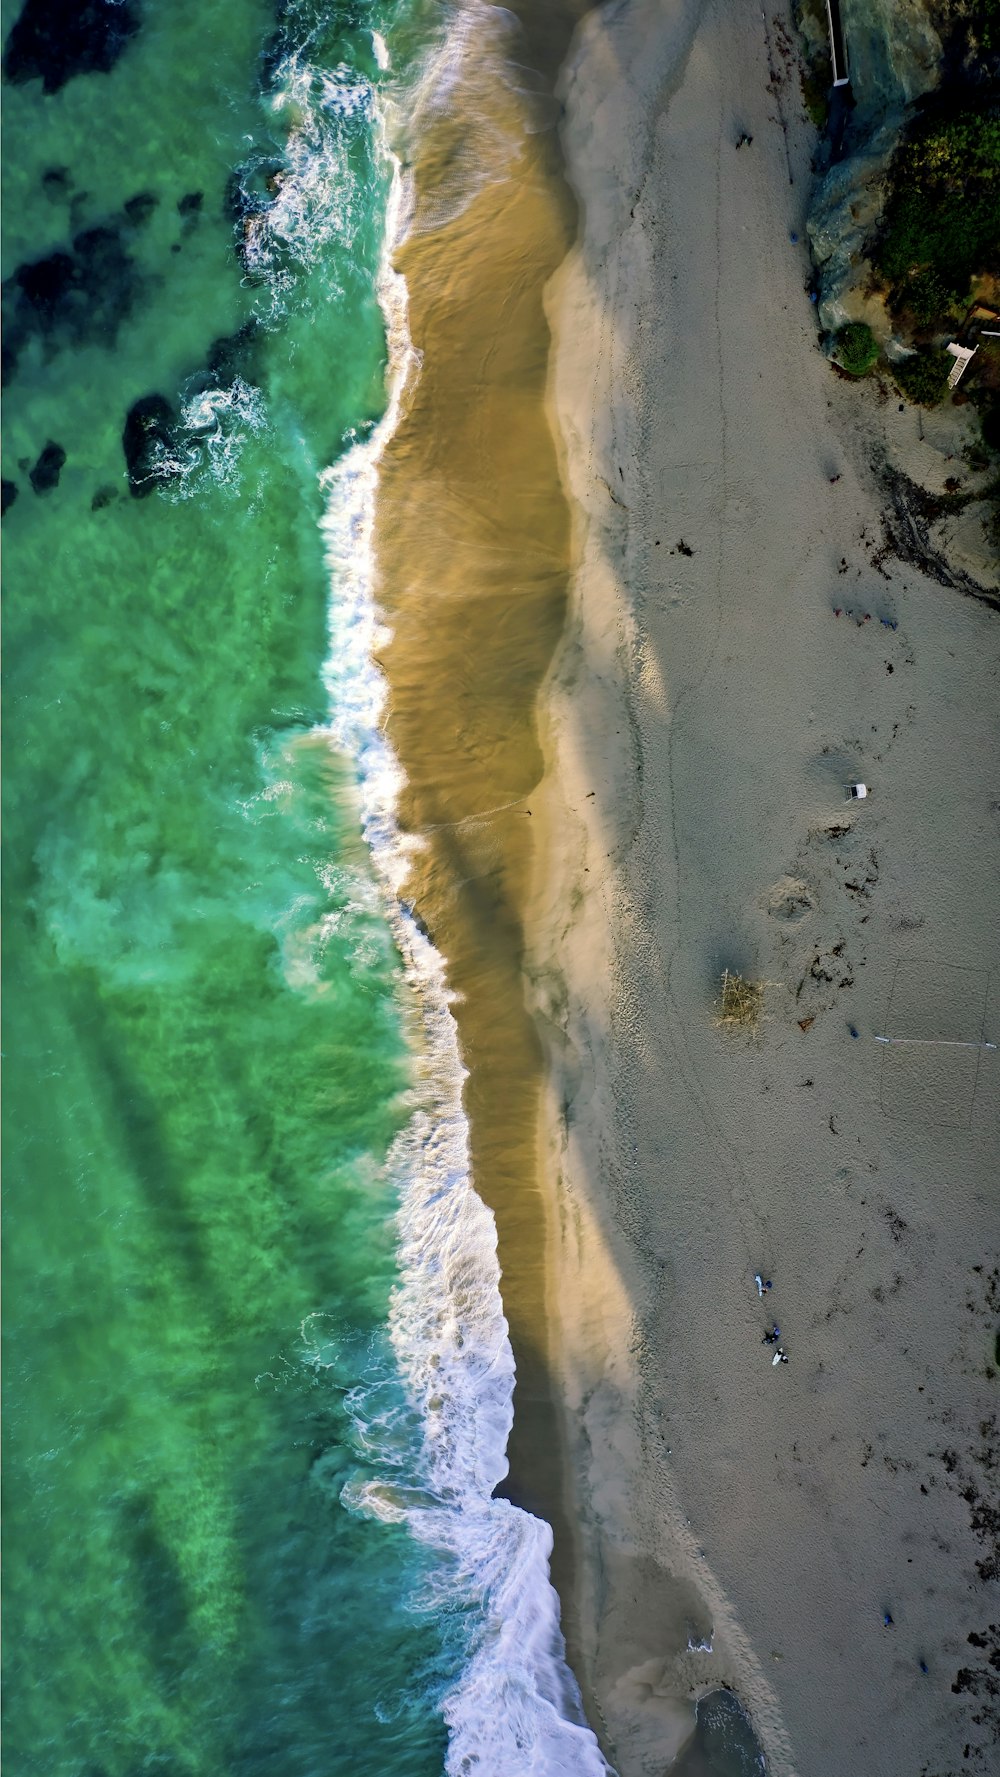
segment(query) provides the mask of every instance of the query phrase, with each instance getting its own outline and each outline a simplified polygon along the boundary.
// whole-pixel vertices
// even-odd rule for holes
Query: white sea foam
[[[445,1556],[429,1584],[428,1605],[474,1604],[468,1661],[442,1705],[449,1732],[447,1771],[459,1777],[590,1777],[610,1770],[582,1716],[578,1690],[566,1665],[556,1595],[549,1580],[550,1527],[492,1493],[507,1471],[506,1447],[512,1421],[513,1358],[502,1308],[495,1223],[470,1178],[468,1129],[462,1103],[464,1077],[444,963],[401,898],[415,842],[400,832],[396,814],[403,774],[385,736],[386,685],[374,659],[385,632],[376,601],[373,531],[379,460],[399,420],[404,388],[419,366],[407,329],[407,289],[390,262],[407,207],[401,166],[385,140],[384,113],[376,102],[375,120],[391,182],[380,287],[390,362],[387,411],[372,435],[355,443],[323,477],[327,508],[323,524],[332,587],[326,681],[330,702],[329,736],[357,765],[364,827],[423,1033],[417,1108],[389,1161],[399,1191],[399,1280],[391,1302],[390,1337],[410,1407],[419,1414],[419,1474],[392,1473],[404,1448],[412,1461],[412,1438],[395,1436],[394,1410],[380,1384],[350,1391],[348,1407],[373,1472],[362,1470],[341,1490],[344,1505],[378,1518],[406,1522],[416,1537]]]
[[[181,424],[175,435],[172,455],[162,459],[166,474],[163,492],[173,503],[196,495],[207,478],[220,487],[238,490],[241,484],[240,462],[244,443],[249,435],[260,432],[267,424],[266,405],[261,391],[237,376],[229,388],[203,390],[187,399],[181,407]]]
[[[346,64],[321,69],[310,62],[306,48],[290,50],[274,72],[267,104],[277,130],[286,132],[280,167],[274,168],[269,156],[251,158],[259,173],[268,168],[269,202],[245,218],[240,249],[248,278],[264,293],[259,319],[274,322],[283,314],[301,268],[322,261],[326,272],[332,275],[334,258],[329,251],[331,244],[349,245],[366,218],[369,194],[352,173],[347,135],[338,124],[370,116],[374,98],[371,82]],[[343,294],[328,282],[328,298]]]

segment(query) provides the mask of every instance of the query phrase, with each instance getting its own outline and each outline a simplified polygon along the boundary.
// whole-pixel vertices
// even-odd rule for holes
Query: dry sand
[[[997,613],[881,555],[882,530],[856,390],[836,378],[816,348],[803,245],[810,140],[791,89],[768,90],[781,15],[752,8],[632,0],[589,15],[566,67],[564,147],[581,208],[579,241],[548,287],[555,342],[550,388],[576,530],[568,626],[540,708],[546,784],[532,795],[535,877],[527,931],[529,988],[549,1069],[541,1141],[549,1233],[547,1359],[562,1402],[574,1579],[562,1578],[568,1640],[591,1716],[621,1777],[658,1777],[691,1730],[690,1696],[726,1682],[745,1700],[774,1772],[813,1777],[910,1777],[993,1768],[997,1677],[977,1641],[999,1618],[987,1502],[996,1507],[997,1053],[953,1043],[999,1039]],[[712,998],[725,965],[767,980],[766,1019],[752,1041],[713,1027]],[[791,1362],[775,1370],[760,1337],[775,1315]],[[842,785],[859,778],[872,787],[864,804],[847,804]],[[775,1281],[765,1303],[752,1282],[758,1268]],[[936,1041],[884,1047],[884,1033]]]

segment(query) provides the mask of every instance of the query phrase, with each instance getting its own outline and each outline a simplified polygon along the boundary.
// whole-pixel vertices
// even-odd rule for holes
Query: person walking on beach
[[[775,1322],[771,1330],[764,1334],[762,1342],[767,1345],[775,1344],[780,1337],[780,1328]]]
[[[789,1360],[787,1352],[780,1346],[772,1359],[772,1367],[782,1364],[787,1364]]]
[[[761,1274],[757,1273],[754,1279],[758,1291],[758,1295],[762,1298],[764,1294],[772,1289],[772,1284],[771,1280],[763,1280]]]

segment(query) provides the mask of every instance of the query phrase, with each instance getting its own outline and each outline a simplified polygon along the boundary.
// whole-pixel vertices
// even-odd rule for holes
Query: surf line
[[[449,1732],[446,1769],[451,1777],[474,1767],[488,1777],[607,1777],[612,1772],[584,1718],[578,1687],[566,1663],[558,1599],[548,1575],[553,1537],[549,1525],[494,1494],[508,1467],[506,1449],[513,1418],[514,1363],[501,1297],[495,1218],[473,1188],[463,1093],[466,1072],[461,1059],[445,962],[402,897],[411,859],[421,841],[400,831],[396,810],[405,776],[386,735],[387,684],[375,658],[390,636],[377,604],[374,523],[380,459],[402,416],[404,394],[421,363],[409,334],[407,288],[392,259],[406,234],[407,194],[400,160],[391,147],[387,110],[374,92],[377,153],[390,183],[377,288],[387,339],[387,406],[380,423],[320,476],[326,506],[321,523],[330,578],[329,651],[323,674],[331,711],[323,733],[356,764],[362,825],[422,1031],[417,1110],[390,1152],[388,1166],[398,1190],[399,1278],[390,1303],[389,1334],[400,1375],[422,1425],[421,1474],[401,1487],[398,1468],[354,1486],[343,1504],[377,1518],[406,1522],[413,1536],[442,1553],[441,1577],[429,1580],[429,1603],[469,1605],[470,1638],[461,1672],[439,1704]]]

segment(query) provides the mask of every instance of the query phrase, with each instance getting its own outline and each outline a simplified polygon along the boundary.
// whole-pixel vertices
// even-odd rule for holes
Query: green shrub
[[[824,56],[817,64],[802,68],[800,76],[802,95],[805,109],[814,126],[821,131],[826,127],[829,115],[829,94],[832,84],[832,66],[828,56]]]
[[[838,361],[846,371],[855,376],[864,376],[872,367],[878,358],[878,346],[871,328],[865,322],[849,322],[836,334],[835,349]]]
[[[893,307],[905,307],[916,285],[917,301],[924,300],[931,322],[932,293],[937,289],[964,302],[972,275],[983,270],[1000,269],[1000,114],[995,107],[981,112],[963,111],[949,118],[920,117],[898,149],[889,168],[889,192],[875,255],[875,270],[890,288]],[[917,275],[923,273],[935,281],[920,285]]]
[[[1000,405],[992,405],[981,414],[981,428],[983,440],[991,451],[1000,453]]]
[[[969,22],[970,32],[981,50],[992,51],[1000,50],[1000,0],[971,0],[969,7]]]
[[[803,99],[806,112],[815,128],[821,132],[826,128],[829,116],[829,102],[825,90],[822,90],[819,83],[803,76],[802,83]]]
[[[897,306],[909,310],[918,326],[929,327],[945,323],[954,309],[963,307],[962,299],[946,287],[935,270],[928,268],[918,272],[906,281],[898,292]]]
[[[893,365],[893,376],[900,390],[911,403],[930,408],[939,404],[945,392],[949,375],[954,365],[954,359],[944,351],[924,351]]]

